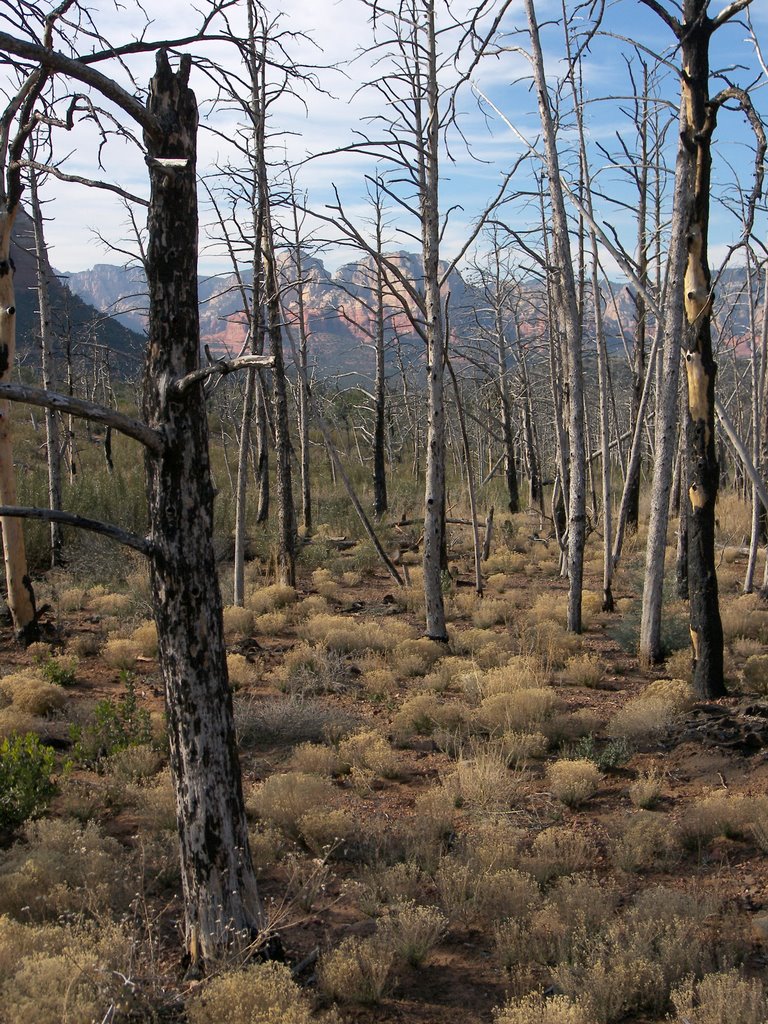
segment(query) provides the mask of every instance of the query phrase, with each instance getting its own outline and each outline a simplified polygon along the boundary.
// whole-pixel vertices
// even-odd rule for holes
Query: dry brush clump
[[[6,916],[0,918],[0,1020],[10,1023],[33,1021],[37,1024],[78,1024],[103,1018],[105,1007],[114,1007],[116,1019],[150,1019],[151,1008],[137,999],[131,979],[135,964],[134,941],[124,927],[102,919],[95,925],[38,926],[16,923]]]
[[[248,800],[247,807],[261,819],[278,827],[290,836],[298,836],[300,831],[299,823],[302,816],[318,807],[326,807],[334,800],[335,790],[329,779],[298,772],[273,774],[252,791]]]
[[[597,766],[590,760],[578,759],[574,760],[562,759],[554,762],[547,766],[546,775],[548,787],[555,797],[563,803],[571,807],[579,806],[591,797],[598,789],[602,776]]]
[[[318,985],[320,992],[328,998],[343,1003],[377,1004],[388,989],[395,960],[395,949],[377,934],[366,938],[350,937],[343,939],[336,949],[328,952],[322,957],[318,972]]]
[[[768,1017],[768,1001],[764,986],[758,978],[747,978],[737,970],[709,973],[698,981],[691,976],[673,990],[671,999],[676,1013],[676,1024],[764,1024]]]
[[[540,993],[534,993],[519,999],[512,999],[504,1006],[494,1011],[494,1024],[593,1024],[593,1019],[582,1004],[567,997],[558,995],[546,997]]]
[[[5,704],[17,712],[31,716],[44,717],[62,709],[68,700],[64,687],[41,680],[36,670],[25,670],[0,677],[0,696]]]
[[[198,989],[187,1002],[187,1013],[190,1024],[312,1024],[316,1021],[330,1021],[336,1019],[327,1014],[317,1017],[307,996],[292,978],[290,968],[286,965],[273,962],[250,965],[242,970],[225,972],[214,977]]]

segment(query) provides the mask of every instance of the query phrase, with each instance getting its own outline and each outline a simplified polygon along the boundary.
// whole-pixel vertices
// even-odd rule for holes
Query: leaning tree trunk
[[[251,861],[224,646],[221,599],[212,543],[213,493],[209,462],[207,421],[202,383],[197,382],[182,390],[173,384],[199,366],[199,333],[197,283],[197,213],[195,167],[197,107],[188,83],[190,59],[183,56],[178,74],[173,73],[164,52],[159,54],[147,105],[163,126],[160,138],[145,135],[152,188],[148,226],[149,341],[144,380],[144,414],[148,423],[166,439],[160,455],[147,454],[151,549],[150,566],[154,614],[159,636],[159,663],[164,679],[171,768],[176,799],[185,912],[185,944],[193,968],[252,942],[261,922],[256,883]]]

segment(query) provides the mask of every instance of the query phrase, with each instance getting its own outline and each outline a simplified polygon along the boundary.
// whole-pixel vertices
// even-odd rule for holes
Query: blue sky
[[[274,108],[274,127],[289,133],[275,149],[275,156],[297,162],[311,154],[345,145],[369,118],[383,112],[379,93],[359,86],[387,68],[364,53],[371,41],[368,11],[359,0],[283,0],[281,27],[308,35],[291,43],[297,60],[318,65],[317,76],[326,92],[305,92],[301,102],[287,98]],[[538,115],[527,77],[526,36],[516,31],[526,24],[519,0],[514,0],[504,21],[503,51],[477,68],[475,83],[504,116],[500,119],[486,106],[484,111],[468,86],[459,103],[461,125],[477,159],[472,159],[454,132],[451,148],[455,163],[444,159],[441,192],[443,208],[456,207],[445,233],[443,251],[447,259],[458,251],[475,217],[496,190],[501,176],[526,148],[504,119],[533,146],[538,138]],[[630,83],[622,56],[632,48],[619,37],[629,36],[675,65],[677,59],[670,31],[652,12],[635,0],[615,0],[607,5],[602,34],[596,37],[584,61],[587,128],[595,183],[605,192],[633,203],[623,175],[611,169],[597,149],[598,141],[615,150],[617,129],[632,143],[633,129],[621,110],[629,108]],[[49,242],[54,266],[75,271],[100,262],[124,262],[123,254],[107,251],[94,235],[95,231],[124,251],[136,248],[126,229],[125,212],[109,194],[51,182],[46,185]],[[341,153],[304,163],[298,171],[298,188],[307,193],[309,205],[320,209],[331,199],[330,183],[337,185],[348,213],[356,220],[366,217],[364,174],[375,170],[369,160],[357,154]],[[713,180],[716,193],[734,197],[736,177],[748,189],[752,170],[751,139],[741,112],[721,112],[714,148]],[[740,84],[757,83],[753,96],[756,107],[768,115],[766,76],[743,23],[725,25],[712,39],[711,68],[730,68],[729,77]],[[139,149],[114,139],[103,153],[105,176],[140,194],[146,194],[146,169]],[[82,123],[74,133],[59,135],[59,154],[70,153],[64,168],[73,173],[96,176],[94,128]],[[540,0],[536,7],[540,23],[548,22],[543,34],[547,72],[553,85],[563,70],[563,34],[558,23],[560,0]],[[140,29],[139,11],[130,4],[119,9],[101,0],[92,8],[105,37],[121,42]],[[147,35],[157,38],[188,30],[191,8],[180,0],[149,5],[155,22]],[[738,225],[714,203],[711,234],[713,264],[738,233]],[[201,131],[199,172],[207,175],[230,155],[221,137]],[[633,212],[599,199],[599,214],[610,221],[631,251],[635,232]],[[657,88],[661,111],[672,113],[680,92],[675,74],[670,70],[662,74]],[[504,220],[524,230],[534,217],[531,201],[523,197],[504,210]],[[751,14],[757,37],[768,48],[768,3],[755,0]],[[226,267],[213,245],[203,237],[202,267],[207,273]],[[562,143],[566,174],[573,162],[567,153],[574,139],[568,128],[569,99],[565,98]],[[143,57],[130,63],[138,81],[143,84],[151,74],[152,58]],[[531,190],[530,164],[527,160],[511,186],[523,192]],[[221,112],[211,119],[219,131],[231,135],[236,128],[232,116]],[[211,87],[201,71],[193,71],[193,86],[204,101]],[[226,46],[216,45],[205,50],[212,59],[233,59]],[[392,217],[391,246],[414,249],[415,243],[396,234]],[[332,266],[353,257],[343,250],[330,250],[325,259]],[[673,167],[676,131],[669,131],[668,166]],[[450,5],[455,17],[471,6],[464,1]],[[457,71],[449,61],[445,71],[446,85]],[[445,47],[451,51],[456,33],[446,32]],[[243,16],[235,10],[231,20],[236,24]],[[765,239],[764,217],[757,232]],[[712,2],[710,13],[716,13],[721,5]]]

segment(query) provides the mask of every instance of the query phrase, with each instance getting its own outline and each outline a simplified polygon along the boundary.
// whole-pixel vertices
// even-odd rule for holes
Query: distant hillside
[[[62,359],[68,344],[75,361],[98,350],[104,362],[108,355],[110,365],[121,372],[135,373],[142,359],[145,341],[142,335],[107,315],[100,308],[88,303],[65,283],[66,278],[48,265],[47,270],[52,311],[52,330],[55,354]],[[17,350],[19,362],[33,366],[39,362],[40,333],[37,288],[37,262],[34,250],[34,237],[32,220],[22,209],[17,216],[11,248],[15,269],[14,281],[17,312]]]
[[[370,377],[374,371],[374,355],[371,337],[376,324],[370,307],[375,279],[373,259],[364,258],[329,272],[320,260],[304,256],[304,310],[312,362],[323,377],[352,373]],[[69,275],[70,288],[81,298],[106,314],[116,315],[120,323],[137,331],[146,329],[146,288],[141,269],[99,264],[87,271]],[[240,288],[235,275],[199,279],[201,340],[215,354],[237,354],[246,338],[247,322]],[[481,292],[454,270],[444,290],[450,292],[449,315],[452,335],[458,342],[471,342],[492,324],[492,315]],[[716,322],[725,340],[735,339],[739,352],[744,355],[749,321],[743,271],[736,267],[723,275],[717,289]],[[630,348],[634,332],[635,306],[629,289],[620,283],[603,288],[604,322],[610,351],[620,353],[625,343]],[[396,294],[385,295],[387,360],[394,365],[397,347],[406,366],[423,361],[424,344],[412,327]],[[540,281],[521,285],[520,332],[524,339],[538,334],[546,304]],[[293,339],[298,341],[298,302],[295,286],[291,287],[291,268],[284,262],[284,304]],[[418,288],[422,277],[420,257],[402,250],[388,256],[405,278]],[[289,365],[291,354],[289,341],[285,342]],[[591,314],[585,320],[591,334]]]

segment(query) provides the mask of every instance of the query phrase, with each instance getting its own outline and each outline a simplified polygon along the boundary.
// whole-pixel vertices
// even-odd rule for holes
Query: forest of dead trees
[[[601,544],[600,609],[615,612],[614,582],[629,538],[644,538],[642,609],[636,655],[649,668],[661,660],[665,577],[688,608],[693,689],[702,700],[727,694],[718,588],[717,499],[724,487],[752,504],[743,591],[768,591],[768,335],[762,99],[766,73],[750,0],[711,9],[707,0],[629,4],[644,33],[636,40],[619,39],[604,4],[482,3],[460,14],[433,0],[368,5],[367,80],[378,110],[335,151],[360,160],[359,191],[334,186],[328,201],[316,202],[302,178],[325,154],[290,163],[275,159],[285,98],[325,96],[322,59],[297,57],[302,30],[252,0],[207,4],[198,28],[183,38],[153,40],[151,23],[129,40],[105,39],[86,8],[67,0],[59,6],[0,5],[6,105],[0,121],[0,503],[8,608],[15,637],[28,644],[40,639],[46,616],[34,594],[40,566],[26,557],[24,523],[47,520],[45,561],[66,566],[72,527],[105,535],[139,553],[148,563],[181,853],[185,948],[191,970],[201,971],[229,951],[250,948],[266,928],[251,853],[236,742],[217,561],[233,561],[232,607],[244,605],[248,559],[260,530],[269,532],[274,583],[294,589],[302,552],[319,527],[317,494],[331,479],[346,498],[338,544],[365,535],[394,589],[410,584],[403,555],[419,551],[425,638],[449,646],[446,600],[454,579],[449,551],[451,530],[472,530],[472,587],[482,597],[491,539],[527,510],[537,539],[554,543],[568,596],[564,625],[574,635],[583,633],[584,561],[589,537]],[[147,347],[140,378],[84,344],[65,367],[46,248],[47,189],[84,181],[63,160],[82,121],[94,126],[106,148],[116,135],[141,148],[149,190],[102,178],[95,152],[90,186],[111,191],[126,206],[147,285]],[[354,292],[340,289],[335,315],[353,320],[374,372],[347,381],[320,378],[313,357],[312,256],[334,246],[354,254],[361,268]],[[109,447],[127,437],[144,459],[147,508],[111,522],[96,500],[74,509],[78,436],[105,436],[105,475],[114,471]],[[471,103],[504,132],[510,154],[457,243],[443,184],[465,139],[462,116]],[[232,261],[225,274],[238,295],[244,342],[226,358],[202,357],[197,283],[200,222]],[[17,363],[11,236],[22,205],[34,224],[38,350]],[[24,503],[11,425],[26,416],[24,402],[45,422],[46,500]],[[609,43],[625,73],[607,132],[585,87],[594,55]],[[502,92],[482,88],[482,68],[511,52],[536,129],[517,121]],[[237,127],[215,169],[198,167],[200,139],[223,111]],[[729,120],[739,123],[738,159],[719,134]],[[463,304],[452,298],[450,284],[458,270],[466,285]],[[666,552],[671,520],[677,523],[677,566]],[[201,121],[195,90],[216,95]],[[417,275],[403,270],[402,249],[416,253]],[[149,55],[156,64],[148,83],[139,80]]]

